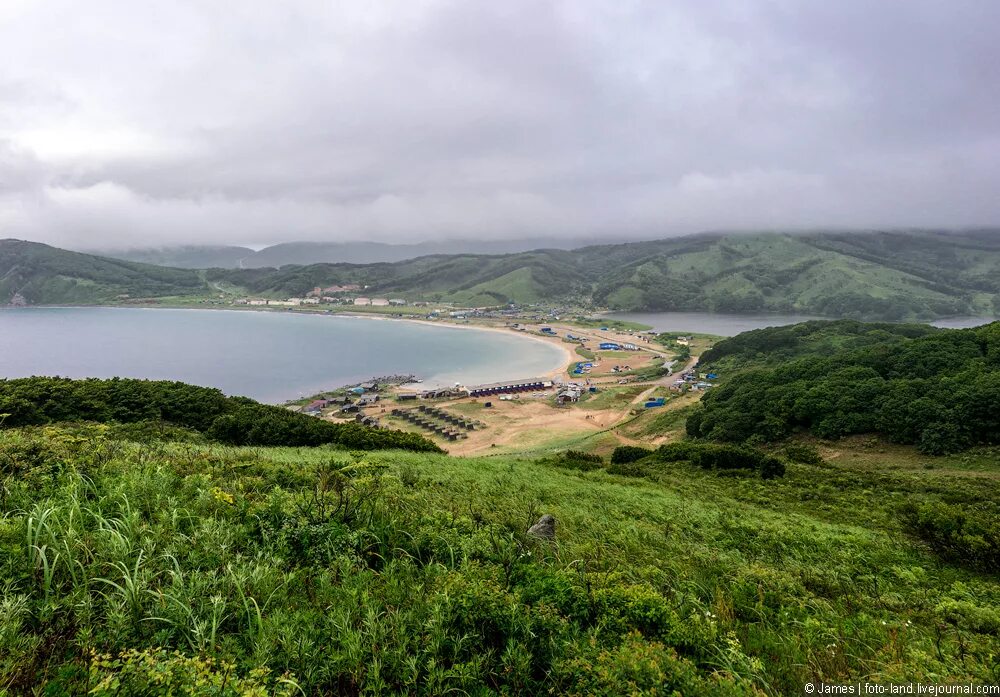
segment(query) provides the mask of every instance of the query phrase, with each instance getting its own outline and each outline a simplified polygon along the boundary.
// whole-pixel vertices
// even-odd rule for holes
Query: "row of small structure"
[[[481,424],[477,422],[465,420],[432,407],[429,408],[422,406],[416,409],[402,409],[396,408],[391,411],[392,415],[406,420],[413,424],[453,441],[468,437],[467,431],[477,429]],[[441,421],[447,421],[444,425]]]

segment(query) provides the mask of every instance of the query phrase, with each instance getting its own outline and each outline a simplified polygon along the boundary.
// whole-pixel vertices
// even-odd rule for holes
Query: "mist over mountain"
[[[532,238],[511,240],[485,240],[465,239],[409,244],[394,244],[375,242],[318,242],[312,241],[281,243],[256,250],[240,246],[185,245],[149,248],[80,250],[102,256],[179,268],[279,268],[286,265],[305,265],[319,263],[340,263],[363,264],[402,261],[428,255],[455,254],[508,254],[544,248],[568,250],[600,243],[604,240],[577,238]]]
[[[209,268],[239,268],[241,260],[254,254],[254,250],[248,247],[211,245],[179,245],[173,246],[126,249],[103,249],[85,250],[85,252],[105,257],[178,268],[196,269]]]

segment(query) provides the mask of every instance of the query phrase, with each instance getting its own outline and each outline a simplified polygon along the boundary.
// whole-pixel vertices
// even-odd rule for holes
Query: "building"
[[[392,306],[406,306],[406,300],[397,298],[390,298],[388,302]]]
[[[555,398],[557,404],[565,404],[574,403],[578,401],[583,391],[582,387],[575,383],[567,383],[558,390]]]
[[[619,344],[612,342],[603,342],[599,344],[599,350],[621,350],[621,346]]]
[[[356,422],[368,427],[375,428],[380,428],[380,421],[375,416],[365,415],[358,413],[355,418]]]
[[[314,305],[319,304],[320,300],[316,297],[308,297],[302,300],[301,304]]]
[[[486,396],[543,390],[552,387],[553,383],[549,378],[531,378],[531,379],[503,382],[485,384],[468,388],[468,393],[472,397]]]
[[[370,301],[370,305],[375,306],[389,306],[390,302],[388,299],[382,298],[372,298]]]
[[[372,304],[371,299],[366,297],[357,297],[353,299],[353,304],[357,306],[368,306]]]

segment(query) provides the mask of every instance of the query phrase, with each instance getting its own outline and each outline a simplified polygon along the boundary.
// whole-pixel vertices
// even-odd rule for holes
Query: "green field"
[[[707,472],[683,463],[666,463],[643,478],[564,468],[559,459],[540,461],[501,456],[475,459],[397,452],[356,453],[328,448],[250,448],[114,440],[100,429],[48,428],[0,432],[0,583],[0,688],[19,693],[46,682],[48,693],[134,694],[171,684],[179,695],[199,684],[204,694],[410,693],[705,694],[795,694],[806,681],[996,681],[1000,590],[995,574],[966,569],[936,556],[910,532],[901,511],[908,505],[957,497],[970,503],[996,496],[1000,458],[996,448],[928,463],[910,452],[863,441],[823,449],[827,459],[816,465],[789,464],[785,478],[764,481],[752,475]],[[544,512],[557,518],[556,542],[533,541],[524,532]]]

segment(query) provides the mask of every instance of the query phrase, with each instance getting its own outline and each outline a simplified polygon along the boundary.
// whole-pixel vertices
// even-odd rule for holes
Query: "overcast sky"
[[[1000,4],[997,0],[521,1],[142,0],[0,0],[0,237],[20,237],[73,247],[186,243],[269,243],[299,239],[411,241],[448,238],[655,237],[709,229],[994,225],[1000,222]]]

